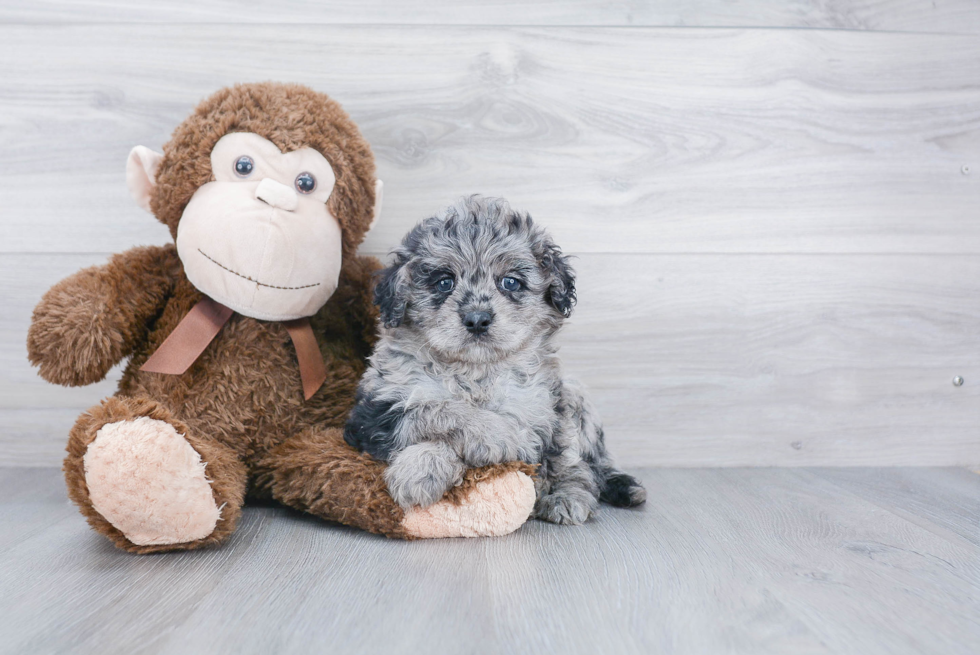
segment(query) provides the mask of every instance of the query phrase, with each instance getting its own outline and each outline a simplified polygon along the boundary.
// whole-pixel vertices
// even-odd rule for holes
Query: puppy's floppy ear
[[[575,274],[568,262],[568,257],[562,255],[561,249],[547,236],[543,235],[536,245],[535,252],[540,266],[552,279],[546,294],[546,301],[567,319],[570,315],[576,302]]]
[[[399,254],[392,265],[378,273],[379,279],[374,291],[374,302],[379,307],[381,320],[384,326],[389,328],[400,326],[405,314],[407,303],[406,297],[407,291],[405,264],[408,260]]]

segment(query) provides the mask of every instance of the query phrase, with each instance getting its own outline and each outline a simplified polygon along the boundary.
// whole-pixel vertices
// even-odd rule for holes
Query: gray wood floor
[[[964,469],[647,469],[639,471],[652,501],[639,511],[606,509],[598,519],[577,529],[532,522],[504,539],[397,543],[321,522],[277,507],[249,507],[237,536],[221,550],[140,557],[120,553],[91,531],[66,499],[57,469],[1,469],[0,482],[0,651],[7,653],[277,653],[281,652],[410,653],[853,653],[862,655],[911,653],[974,654],[980,641],[980,476]]]

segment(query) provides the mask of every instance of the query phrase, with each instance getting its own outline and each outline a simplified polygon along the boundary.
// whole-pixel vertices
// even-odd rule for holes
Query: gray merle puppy
[[[530,216],[513,211],[504,200],[473,196],[462,200],[413,229],[394,252],[394,263],[382,273],[374,295],[383,321],[381,337],[357,392],[357,400],[345,429],[346,442],[390,464],[384,476],[392,496],[402,507],[431,505],[462,479],[465,469],[516,460],[539,465],[535,517],[558,523],[581,524],[596,511],[599,500],[621,507],[644,503],[646,492],[637,480],[616,468],[606,450],[600,419],[579,385],[563,375],[554,337],[575,303],[574,273],[547,232],[533,223]]]

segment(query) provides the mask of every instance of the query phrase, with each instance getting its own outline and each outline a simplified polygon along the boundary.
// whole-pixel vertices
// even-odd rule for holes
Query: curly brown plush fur
[[[372,220],[374,203],[374,163],[369,146],[337,103],[303,86],[266,83],[225,88],[203,102],[166,144],[149,205],[175,237],[182,212],[198,187],[212,179],[209,155],[216,141],[229,132],[254,132],[287,152],[309,145],[325,156],[335,171],[337,181],[327,207],[341,225],[343,260],[337,291],[310,321],[326,366],[327,380],[306,402],[292,341],[284,325],[234,314],[192,366],[182,376],[143,372],[140,367],[203,296],[188,280],[174,246],[136,248],[111,258],[107,265],[82,270],[49,289],[35,310],[27,342],[29,359],[49,382],[72,386],[100,381],[114,364],[130,357],[116,395],[82,415],[71,431],[64,468],[70,496],[93,527],[123,549],[138,553],[195,548],[220,543],[233,532],[246,493],[272,498],[322,517],[393,537],[410,538],[400,524],[406,513],[386,493],[382,464],[345,445],[341,433],[376,335],[377,312],[372,302],[373,274],[381,267],[377,259],[354,254]],[[144,417],[171,425],[201,457],[220,517],[210,536],[182,543],[136,545],[94,508],[86,481],[85,454],[104,425]],[[509,473],[514,467],[502,466],[469,473],[466,488],[456,491],[450,503],[478,482]]]
[[[301,85],[264,83],[235,86],[220,90],[201,103],[192,115],[179,126],[163,149],[164,158],[157,173],[157,186],[151,201],[152,211],[170,230],[174,238],[184,209],[197,189],[211,179],[210,152],[221,137],[232,132],[251,132],[270,140],[284,153],[310,146],[326,157],[335,171],[336,183],[328,204],[331,214],[339,220],[344,234],[344,259],[352,257],[370,225],[375,200],[374,193],[375,167],[370,147],[341,106],[330,98]]]

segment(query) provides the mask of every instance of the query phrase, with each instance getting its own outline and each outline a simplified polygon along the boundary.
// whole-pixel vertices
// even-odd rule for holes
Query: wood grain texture
[[[7,528],[0,540],[0,652],[119,653],[307,653],[311,652],[404,653],[595,652],[697,654],[710,653],[973,654],[980,630],[975,600],[980,590],[980,547],[958,538],[948,539],[881,507],[908,475],[915,475],[928,488],[950,488],[946,479],[963,475],[947,469],[846,471],[857,487],[848,491],[825,478],[837,472],[801,469],[635,470],[651,492],[649,505],[634,511],[605,508],[598,518],[576,529],[534,522],[501,539],[397,542],[327,524],[277,507],[246,507],[239,532],[220,550],[140,557],[120,553],[91,531],[64,498],[58,470],[26,469],[0,472],[0,518]],[[916,504],[933,518],[957,521],[971,490],[957,482],[962,492],[919,496]]]
[[[412,225],[460,195],[476,192],[505,196],[552,228],[561,243],[572,252],[825,252],[980,253],[980,40],[970,36],[783,30],[524,28],[244,25],[97,25],[1,25],[0,195],[5,199],[0,244],[3,252],[109,252],[166,239],[166,231],[135,207],[123,184],[123,165],[130,147],[140,143],[157,149],[198,100],[222,86],[244,80],[277,79],[307,83],[340,99],[372,142],[386,186],[385,212],[365,247],[384,252]]]
[[[0,464],[58,464],[75,415],[112,391],[115,378],[87,389],[63,389],[44,384],[26,364],[24,342],[31,309],[46,288],[77,269],[137,244],[167,242],[167,230],[136,208],[125,189],[122,164],[135,143],[158,148],[199,99],[224,85],[244,80],[275,79],[308,83],[342,101],[373,145],[386,187],[385,212],[363,250],[382,255],[415,223],[459,195],[474,192],[502,195],[549,227],[566,251],[578,256],[581,304],[564,337],[567,368],[592,387],[615,453],[633,465],[980,465],[980,292],[980,40],[945,32],[976,33],[976,3],[899,0],[844,2],[538,3],[520,8],[508,3],[398,5],[285,2],[272,21],[259,4],[192,3],[51,2],[0,6],[0,254]],[[834,30],[593,28],[628,15],[639,25],[728,25],[830,27]],[[524,21],[539,27],[500,27]]]
[[[980,33],[980,8],[969,0],[852,0],[753,0],[737,2],[718,0],[670,0],[657,2],[585,0],[551,0],[527,2],[512,0],[406,0],[395,3],[384,0],[349,0],[325,2],[312,0],[284,0],[271,5],[255,2],[171,0],[167,2],[135,3],[118,0],[35,0],[9,0],[0,7],[0,22],[182,22],[328,24],[412,24],[669,26],[809,28],[925,32]]]
[[[918,468],[881,470],[828,468],[814,469],[814,473],[853,493],[870,499],[877,505],[907,520],[950,540],[960,539],[980,547],[980,474],[966,469],[953,469],[941,476],[934,475],[931,470]]]
[[[627,465],[731,466],[746,465],[972,465],[980,463],[980,316],[980,259],[974,256],[624,255],[583,254],[573,261],[579,276],[579,304],[561,337],[566,370],[589,385],[604,420],[612,451]],[[0,439],[0,463],[24,465],[56,464],[60,460],[65,436],[77,413],[113,391],[112,381],[79,390],[55,387],[38,378],[25,359],[24,338],[32,308],[47,287],[81,267],[105,261],[103,255],[1,255],[0,284],[16,290],[0,320]],[[951,384],[957,374],[967,379],[961,388]]]

